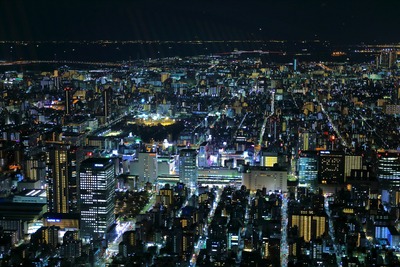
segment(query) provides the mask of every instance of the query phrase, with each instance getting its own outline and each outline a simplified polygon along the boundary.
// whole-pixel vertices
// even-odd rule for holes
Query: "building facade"
[[[197,187],[198,169],[197,164],[197,151],[194,149],[183,149],[180,151],[179,158],[179,180],[192,190],[195,190]]]
[[[77,199],[77,188],[78,184],[77,173],[77,148],[72,146],[59,143],[53,143],[48,147],[47,168],[47,181],[48,185],[47,189],[48,207],[48,212],[63,213],[74,213],[78,212]]]
[[[115,218],[114,211],[115,205],[114,201],[115,189],[115,166],[112,160],[107,158],[89,158],[82,162],[80,169],[80,199],[81,203],[80,207],[81,221],[81,235],[84,240],[100,239],[104,236],[107,230],[114,222]]]

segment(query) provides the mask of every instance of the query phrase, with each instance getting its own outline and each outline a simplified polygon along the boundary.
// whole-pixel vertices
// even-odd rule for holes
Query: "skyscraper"
[[[114,201],[115,189],[115,166],[112,160],[107,158],[90,158],[82,161],[80,168],[80,199],[81,203],[80,207],[81,221],[81,235],[85,241],[90,240],[103,238],[108,228],[108,227],[112,225],[115,219],[114,210],[115,205]]]
[[[195,149],[183,149],[180,151],[179,158],[179,174],[180,182],[184,183],[185,185],[193,191],[197,188],[197,179],[198,175],[197,160],[197,153]]]
[[[78,212],[77,201],[77,184],[78,186],[77,177],[77,148],[72,146],[60,143],[51,143],[48,149],[47,166],[47,178],[48,186],[47,190],[48,206],[48,212],[63,213]]]

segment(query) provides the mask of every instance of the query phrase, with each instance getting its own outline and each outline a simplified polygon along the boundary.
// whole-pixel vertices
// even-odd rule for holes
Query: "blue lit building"
[[[317,189],[318,173],[318,159],[317,152],[315,151],[302,151],[299,153],[298,164],[298,168],[299,186],[304,187],[310,188],[313,192]]]

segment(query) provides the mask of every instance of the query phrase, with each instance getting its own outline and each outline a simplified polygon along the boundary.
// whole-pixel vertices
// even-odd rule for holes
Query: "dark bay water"
[[[271,51],[271,53],[263,56],[266,60],[276,62],[292,62],[294,58],[306,61],[343,61],[350,60],[356,62],[363,62],[373,60],[374,57],[370,54],[366,54],[354,53],[354,47],[350,46],[337,46],[329,44],[321,43],[285,42],[249,42],[243,41],[239,42],[231,41],[224,42],[220,41],[210,42],[167,42],[138,42],[134,43],[130,42],[65,42],[58,43],[46,42],[17,43],[15,42],[0,42],[0,60],[10,61],[21,60],[56,60],[108,62],[125,61],[141,59],[171,57],[178,56],[180,57],[202,55],[223,54],[238,50],[252,51],[254,50]],[[348,54],[343,57],[331,57],[332,51],[343,51]]]

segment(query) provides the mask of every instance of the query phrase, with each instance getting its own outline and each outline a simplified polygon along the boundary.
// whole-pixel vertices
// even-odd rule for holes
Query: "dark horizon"
[[[357,0],[349,2],[343,0],[333,1],[302,1],[286,0],[282,1],[258,0],[240,1],[236,0],[228,1],[195,0],[190,2],[179,0],[164,1],[152,0],[146,1],[142,0],[132,1],[125,0],[115,1],[69,1],[59,2],[41,0],[37,1],[0,1],[0,40],[33,41],[61,40],[65,41],[74,40],[117,40],[167,40],[176,41],[199,40],[305,40],[320,39],[344,44],[366,42],[384,43],[389,42],[399,42],[400,38],[396,36],[397,27],[400,23],[400,17],[395,14],[399,9],[400,3],[391,1]]]

